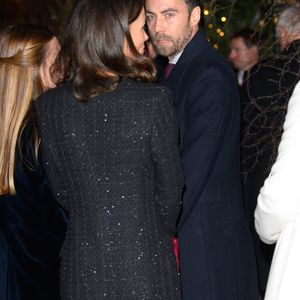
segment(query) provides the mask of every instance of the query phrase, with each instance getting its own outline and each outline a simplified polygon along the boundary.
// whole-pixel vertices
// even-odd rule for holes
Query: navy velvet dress
[[[47,182],[42,170],[35,160],[33,154],[32,147],[28,146],[31,134],[27,126],[25,135],[24,133],[21,141],[26,141],[26,146],[22,147],[22,155],[17,151],[15,166],[15,178],[16,195],[5,195],[0,196],[0,300],[54,300],[59,299],[59,252],[65,235],[67,218],[65,212],[58,205],[52,197],[48,188]]]

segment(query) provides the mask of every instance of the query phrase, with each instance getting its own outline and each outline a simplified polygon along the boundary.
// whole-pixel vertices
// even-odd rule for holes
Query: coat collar
[[[207,52],[207,50],[210,46],[208,42],[202,29],[199,29],[190,42],[188,43],[179,59],[165,83],[173,92],[175,96],[175,102],[177,101],[176,96],[179,85],[178,83],[180,82],[186,70],[193,60],[195,56],[200,55],[205,52]],[[176,93],[174,92],[176,88]]]
[[[292,42],[288,45],[288,47],[280,54],[284,55],[295,54],[298,56],[299,54],[300,44],[300,40],[296,40]]]
[[[188,64],[193,60],[195,56],[202,53],[202,52],[206,52],[206,49],[211,46],[209,45],[204,33],[202,29],[199,29],[198,31],[187,45],[184,50],[178,61],[176,65],[184,65]]]

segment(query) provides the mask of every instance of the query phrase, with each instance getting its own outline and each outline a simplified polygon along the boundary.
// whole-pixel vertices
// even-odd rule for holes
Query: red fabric
[[[164,80],[166,80],[171,72],[175,65],[175,64],[168,63],[168,64],[165,69],[164,74]]]
[[[179,268],[179,248],[178,239],[174,237],[172,239],[171,237],[173,244],[174,252],[176,260],[177,265]]]

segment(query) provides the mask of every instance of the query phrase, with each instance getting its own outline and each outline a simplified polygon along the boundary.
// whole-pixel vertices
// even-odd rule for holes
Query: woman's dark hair
[[[155,68],[150,59],[138,53],[135,47],[129,31],[129,25],[137,19],[143,8],[144,0],[82,0],[77,3],[66,30],[65,37],[63,41],[61,51],[56,62],[56,69],[60,71],[63,76],[62,82],[73,80],[73,87],[74,95],[78,100],[85,101],[92,97],[104,92],[108,92],[114,90],[120,81],[124,78],[132,78],[145,81],[151,81],[155,78],[156,72]],[[127,57],[124,53],[124,44],[126,41],[133,56]]]

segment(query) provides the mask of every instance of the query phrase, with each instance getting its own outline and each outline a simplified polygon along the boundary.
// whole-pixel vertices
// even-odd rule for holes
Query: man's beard
[[[192,38],[192,28],[188,27],[187,27],[183,35],[178,38],[178,39],[174,41],[172,37],[165,35],[157,33],[155,36],[151,35],[152,40],[155,47],[158,53],[163,56],[170,57],[174,57],[174,56],[182,51]],[[160,40],[165,40],[171,42],[171,45],[159,45],[157,42]]]

